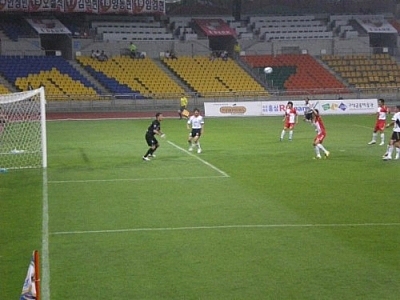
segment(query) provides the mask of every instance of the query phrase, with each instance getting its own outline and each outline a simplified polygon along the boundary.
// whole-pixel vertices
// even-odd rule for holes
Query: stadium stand
[[[393,19],[388,22],[397,30],[399,35],[400,35],[400,22],[398,20],[394,19]]]
[[[146,14],[138,15],[114,14],[71,13],[50,16],[60,20],[73,33],[60,43],[42,34],[37,34],[23,18],[31,18],[30,14],[3,14],[0,20],[2,44],[0,50],[7,55],[5,60],[0,59],[0,73],[18,90],[25,90],[29,80],[37,87],[42,81],[49,94],[49,99],[80,91],[79,87],[70,89],[76,83],[93,90],[84,92],[88,94],[127,95],[136,99],[174,97],[170,94],[190,90],[195,94],[205,97],[223,93],[245,94],[251,92],[265,95],[307,90],[314,94],[336,89],[398,86],[399,76],[397,63],[392,58],[390,63],[383,58],[378,62],[347,62],[343,59],[323,65],[317,58],[323,53],[379,53],[382,44],[370,46],[368,33],[355,26],[353,13],[362,14],[360,1],[343,11],[345,3],[340,6],[315,0],[305,1],[270,1],[265,0],[242,1],[241,15],[233,15],[230,1],[200,1],[169,3],[165,14]],[[219,37],[210,37],[201,33],[193,25],[195,19],[223,19],[235,32],[227,43],[217,43]],[[242,62],[216,60],[211,62],[207,54],[225,47],[231,56],[237,58],[233,51],[234,42],[240,42]],[[140,51],[146,52],[148,57],[143,60],[134,60],[119,55],[127,54],[129,41],[134,41]],[[95,62],[87,57],[92,49],[104,49],[111,59],[105,62]],[[179,56],[178,60],[160,60],[170,71],[160,66],[158,54],[173,48]],[[78,70],[82,66],[92,77],[89,82]],[[26,54],[45,55],[63,55],[64,58],[47,57],[37,58]],[[274,72],[267,76],[261,70],[266,66],[273,66]],[[58,64],[59,59],[69,65],[68,71]],[[383,4],[374,3],[374,10],[367,13],[377,12]],[[252,75],[247,67],[243,67],[243,61],[255,69]],[[390,22],[395,28],[400,28],[399,22],[394,20]],[[52,14],[38,13],[39,17],[47,18]],[[389,52],[398,54],[398,49],[394,46]],[[278,10],[273,17],[272,10],[274,6]],[[275,53],[309,53],[305,54],[279,54]],[[54,60],[49,65],[41,63]],[[328,13],[320,13],[322,8]],[[384,18],[394,18],[392,14]],[[177,83],[177,77],[183,82]]]
[[[193,57],[189,56],[183,56],[178,59],[163,59],[164,64],[178,76],[195,92],[204,97],[214,97],[215,95],[224,96],[231,96],[234,94],[245,96],[257,93],[266,97],[268,93],[263,86],[259,83],[243,69],[232,59],[222,60],[221,58],[211,59],[210,57],[197,55]]]
[[[105,87],[115,94],[130,94],[135,98],[170,98],[175,96],[175,94],[180,94],[185,92],[183,88],[154,63],[150,58],[138,59],[133,59],[128,56],[114,56],[107,61],[101,62],[93,59],[87,56],[83,56],[77,57],[77,61]]]
[[[328,39],[333,37],[333,32],[327,28],[327,24],[322,24],[321,20],[316,20],[315,16],[310,15],[300,16],[293,15],[295,16],[269,16],[259,17],[255,16],[249,17],[249,23],[254,33],[258,35],[262,39],[268,41],[272,40],[313,39]]]
[[[55,56],[0,56],[0,73],[11,83],[15,85],[18,90],[22,91],[26,90],[29,81],[34,88],[44,85],[49,99],[55,97],[64,99],[69,98],[84,100],[86,95],[93,96],[99,93],[94,85],[75,69],[65,60],[61,57]]]
[[[24,19],[18,16],[6,16],[2,15],[0,19],[0,30],[3,31],[6,36],[11,40],[15,42],[17,42],[20,37],[37,37],[37,33],[29,26],[27,22],[24,21]]]
[[[308,54],[282,54],[277,56],[269,55],[251,55],[243,56],[242,59],[253,68],[257,68],[261,74],[264,67],[272,67],[274,71],[271,75],[268,75],[268,80],[273,83],[274,88],[279,88],[291,92],[295,92],[301,90],[306,89],[311,93],[320,93],[322,89],[326,92],[333,92],[337,89],[344,89],[347,87],[341,82],[318,62],[318,61]]]
[[[352,86],[356,88],[367,88],[400,87],[400,66],[395,59],[385,52],[380,54],[376,54],[368,55],[364,54],[346,55],[323,55],[321,58],[324,62]]]
[[[107,41],[119,41],[154,40],[174,40],[173,34],[159,22],[128,22],[106,21],[93,21],[91,26],[95,30],[97,34],[102,40]]]
[[[12,92],[10,91],[9,90],[5,85],[1,84],[0,85],[0,94],[7,94]]]

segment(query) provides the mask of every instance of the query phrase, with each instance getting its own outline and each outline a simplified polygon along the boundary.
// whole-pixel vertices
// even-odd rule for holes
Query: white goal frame
[[[47,144],[46,121],[46,110],[45,89],[42,87],[37,89],[29,91],[0,95],[0,169],[7,169],[42,168],[47,168]]]

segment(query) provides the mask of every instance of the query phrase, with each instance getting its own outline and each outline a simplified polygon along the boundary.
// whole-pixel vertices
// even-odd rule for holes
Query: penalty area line
[[[367,129],[372,129],[370,128],[374,129],[371,127],[370,127],[358,124],[353,124],[353,126]]]
[[[108,233],[119,233],[134,232],[177,231],[205,230],[232,229],[255,229],[259,228],[263,229],[290,228],[339,228],[362,227],[387,227],[400,226],[400,223],[363,223],[343,224],[337,223],[339,224],[273,224],[233,225],[207,226],[178,227],[171,227],[149,228],[131,228],[125,229],[103,230],[75,231],[67,231],[53,232],[49,234],[54,235],[62,235],[85,234]]]
[[[221,170],[215,166],[190,152],[186,150],[181,147],[170,141],[167,141],[169,144],[178,149],[195,158],[202,162],[204,164],[213,169],[219,173],[224,177],[230,177],[227,173]]]

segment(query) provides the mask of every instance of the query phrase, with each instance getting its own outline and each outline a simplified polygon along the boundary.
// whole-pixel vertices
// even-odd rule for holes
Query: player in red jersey
[[[322,144],[326,136],[326,130],[322,119],[317,109],[312,108],[313,113],[312,120],[313,123],[316,129],[317,133],[316,137],[314,139],[313,144],[315,151],[316,155],[316,159],[321,159],[320,149],[324,152],[325,158],[329,157],[330,153]]]
[[[280,140],[281,141],[282,141],[287,130],[289,130],[289,141],[291,141],[293,137],[293,131],[294,127],[298,122],[298,115],[296,110],[297,109],[293,107],[293,102],[289,101],[287,104],[283,121],[284,121],[284,127],[281,133]]]
[[[372,140],[368,143],[369,145],[376,144],[376,140],[378,132],[380,133],[381,142],[380,143],[381,146],[385,144],[384,138],[385,138],[384,132],[386,124],[386,118],[388,113],[389,115],[389,109],[385,106],[384,101],[385,103],[384,99],[379,99],[378,102],[378,109],[376,115],[376,121],[372,136]]]

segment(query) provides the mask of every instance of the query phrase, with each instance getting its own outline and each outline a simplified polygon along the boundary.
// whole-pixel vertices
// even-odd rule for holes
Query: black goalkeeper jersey
[[[155,135],[154,130],[159,131],[161,130],[161,125],[159,121],[158,120],[154,120],[148,128],[147,130],[147,134],[149,134],[153,136]]]

